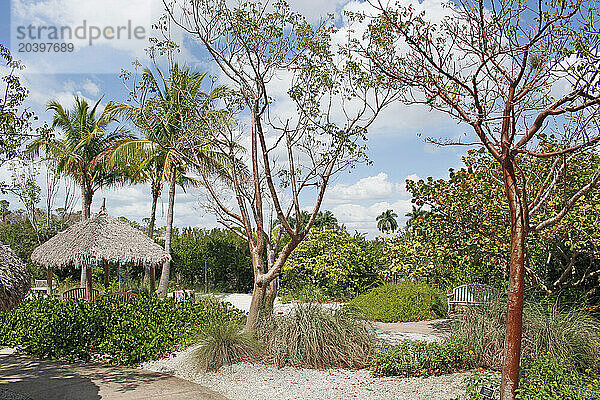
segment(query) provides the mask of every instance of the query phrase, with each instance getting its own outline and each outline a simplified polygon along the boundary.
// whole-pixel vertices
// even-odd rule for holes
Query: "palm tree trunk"
[[[148,230],[148,237],[153,239],[153,235],[156,217],[156,211],[159,192],[153,189],[152,190],[152,207],[150,220]],[[155,273],[154,266],[147,266],[145,270],[145,276],[144,281],[150,283],[150,289],[151,293],[155,291]]]
[[[171,168],[170,178],[169,199],[165,240],[165,251],[170,253],[171,249],[172,232],[174,212],[175,193],[176,185],[176,170],[174,164]],[[158,290],[159,297],[163,298],[167,295],[170,270],[170,260],[164,263],[160,279]]]
[[[90,212],[91,204],[93,196],[92,190],[84,183],[81,185],[82,205],[82,220],[89,218],[90,218],[91,214]]]
[[[82,182],[81,187],[81,200],[82,204],[81,219],[82,221],[86,219],[90,218],[91,195],[90,194],[91,190],[89,190],[86,184]],[[82,267],[80,277],[80,287],[84,288],[87,287],[87,280],[86,269]]]
[[[156,218],[156,211],[159,194],[158,192],[153,190],[152,197],[152,206],[150,219],[148,231],[148,237],[152,239],[153,239],[153,236]]]

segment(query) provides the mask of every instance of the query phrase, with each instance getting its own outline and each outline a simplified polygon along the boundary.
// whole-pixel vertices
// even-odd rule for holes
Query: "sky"
[[[73,104],[73,96],[81,96],[91,101],[127,101],[128,92],[120,76],[121,69],[131,69],[132,62],[137,59],[143,64],[148,62],[144,49],[149,45],[147,38],[153,34],[152,26],[163,12],[161,0],[44,0],[3,0],[0,4],[0,43],[10,46],[13,57],[22,60],[26,67],[21,79],[30,92],[26,104],[44,121],[51,121],[51,114],[45,110],[45,104],[52,99],[66,105]],[[447,176],[449,168],[459,169],[464,148],[436,147],[424,142],[424,137],[454,137],[467,129],[444,115],[419,106],[410,107],[394,104],[384,111],[368,133],[367,154],[372,163],[360,165],[335,177],[327,190],[322,210],[331,210],[350,232],[364,232],[371,238],[378,234],[375,217],[384,211],[392,208],[398,215],[401,226],[406,220],[405,214],[411,210],[410,197],[405,188],[405,180],[432,177],[439,178]],[[151,204],[150,190],[145,184],[99,190],[94,197],[91,211],[96,213],[105,197],[109,214],[139,221],[149,216]],[[39,31],[27,29],[30,24],[40,27],[84,27],[78,33],[86,32],[86,38],[73,38],[73,52],[19,52],[19,45],[32,44]],[[177,188],[174,222],[176,226],[217,227],[216,219],[203,209],[204,198],[199,190],[189,189],[185,192]],[[329,13],[334,13],[337,26],[344,27],[343,11],[364,7],[360,2],[340,0],[291,0],[290,5],[313,23]],[[178,31],[174,38],[182,47],[178,62],[218,77],[218,72],[193,37]],[[443,13],[440,0],[424,0],[414,4],[433,15]],[[167,192],[165,189],[158,208],[158,224],[165,225]],[[120,38],[89,38],[99,31],[107,33],[107,37],[116,36],[118,26],[130,27],[119,32]],[[0,168],[0,181],[10,180],[11,173],[6,165]],[[53,207],[60,207],[63,202],[64,189],[60,189]],[[11,202],[11,208],[21,208],[17,200],[9,195],[0,195]],[[43,172],[39,179],[41,186],[46,185]],[[0,65],[3,76],[6,68]],[[49,34],[49,28],[41,34]]]

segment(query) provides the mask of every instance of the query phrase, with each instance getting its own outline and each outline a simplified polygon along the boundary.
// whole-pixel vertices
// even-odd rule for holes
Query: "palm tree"
[[[101,99],[96,102],[91,108],[87,101],[76,96],[74,108],[67,110],[56,101],[49,102],[46,108],[54,113],[52,128],[58,128],[62,131],[63,137],[42,136],[35,139],[30,145],[27,151],[37,156],[42,149],[47,158],[55,163],[55,172],[59,175],[69,177],[80,186],[82,202],[82,219],[89,218],[91,205],[94,193],[100,188],[106,186],[124,182],[128,180],[126,169],[119,166],[108,167],[98,159],[100,155],[120,141],[128,137],[127,133],[119,128],[111,132],[107,132],[107,126],[116,121],[116,108],[113,103],[108,103],[102,112],[97,116],[98,109]]]
[[[406,213],[405,216],[409,218],[409,220],[424,217],[429,213],[427,211],[422,209],[422,207],[418,207],[418,208],[413,205],[412,204],[412,208],[411,212]]]
[[[338,220],[334,215],[332,211],[327,210],[324,212],[319,211],[315,219],[314,226],[317,228],[335,228],[338,224]]]
[[[172,237],[176,186],[179,182],[182,186],[193,182],[185,176],[186,164],[182,149],[183,143],[189,139],[191,131],[197,129],[198,122],[193,119],[199,109],[210,107],[214,101],[222,92],[222,88],[218,88],[207,94],[200,89],[205,75],[174,64],[170,71],[170,78],[166,78],[157,67],[158,79],[149,68],[145,68],[141,78],[147,86],[146,91],[153,96],[138,107],[122,104],[118,110],[125,114],[144,132],[145,138],[124,140],[110,154],[111,164],[135,164],[136,160],[140,161],[138,170],[145,174],[146,180],[151,183],[153,200],[149,231],[149,235],[153,234],[156,204],[164,183],[169,182],[168,210],[165,237],[165,250],[170,252]],[[206,167],[215,170],[219,169],[220,157],[206,148],[198,155]],[[166,296],[170,272],[170,263],[166,262],[162,270],[158,290],[159,296]]]
[[[397,214],[392,211],[394,210],[388,209],[376,218],[377,222],[378,220],[377,226],[380,231],[384,233],[393,232],[398,228],[398,224],[396,220]]]
[[[109,102],[98,117],[98,109],[101,99],[96,102],[91,108],[87,101],[76,96],[74,108],[67,110],[59,103],[55,101],[48,102],[47,109],[54,113],[52,124],[53,129],[60,128],[63,137],[41,136],[35,139],[28,147],[28,153],[37,156],[43,150],[47,159],[53,161],[56,175],[70,177],[81,189],[82,208],[81,215],[82,220],[90,217],[90,211],[94,193],[101,187],[122,183],[128,180],[128,170],[120,166],[109,167],[99,160],[100,155],[120,141],[128,137],[127,133],[119,128],[110,132],[106,131],[109,124],[116,122],[116,109],[113,103]],[[85,270],[82,269],[80,284],[84,287],[86,278]]]

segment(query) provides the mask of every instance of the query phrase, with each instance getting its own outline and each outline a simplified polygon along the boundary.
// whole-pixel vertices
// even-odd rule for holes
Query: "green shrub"
[[[583,310],[576,310],[560,307],[555,303],[535,303],[525,305],[523,323],[523,347],[522,354],[545,354],[549,352],[557,359],[564,359],[566,363],[582,371],[589,367],[597,371],[600,367],[600,356],[597,351],[600,346],[600,323]],[[453,325],[452,330],[452,335],[468,344],[474,351],[478,367],[498,369],[502,366],[504,340],[506,321],[506,305],[505,300],[498,300],[488,305],[472,307],[460,315]]]
[[[470,368],[474,365],[473,353],[463,343],[451,340],[440,343],[435,342],[429,343],[422,341],[412,341],[406,340],[399,345],[387,348],[376,353],[371,364],[371,371],[376,376],[396,376],[405,377],[437,375],[451,373]]]
[[[367,318],[378,321],[389,322],[397,322],[416,321],[428,319],[444,317],[446,314],[446,302],[444,293],[440,290],[431,287],[425,284],[404,282],[397,284],[388,284],[377,287],[364,294],[357,297],[350,302],[350,306],[358,308]]]
[[[286,288],[281,288],[277,291],[282,303],[289,303],[293,301],[297,301],[307,303],[307,302],[320,303],[328,302],[336,299],[332,298],[325,290],[311,283],[308,283],[300,287]]]
[[[459,396],[456,400],[487,400],[479,392],[483,385],[484,386],[494,390],[494,398],[498,398],[501,380],[501,375],[497,372],[486,370],[482,370],[478,371],[475,371],[464,378],[463,383],[465,387],[465,396]]]
[[[364,292],[380,281],[377,268],[381,255],[381,246],[378,241],[370,242],[360,235],[350,236],[345,229],[336,228],[334,229],[313,229],[291,254],[282,269],[281,282],[281,287],[293,291],[297,291],[307,285],[311,285],[321,290],[326,297],[342,300],[350,298]]]
[[[20,306],[9,312],[0,312],[0,344],[19,347],[25,353],[44,358],[58,358],[87,361],[97,359],[116,364],[135,365],[150,359],[155,359],[175,350],[179,346],[188,344],[199,327],[214,321],[240,320],[244,316],[229,305],[205,301],[199,303],[185,302],[178,303],[171,300],[161,300],[154,296],[138,296],[126,302],[116,299],[101,297],[92,302],[77,300],[61,300],[56,298],[38,299],[23,302]]]
[[[591,374],[591,368],[584,372],[577,371],[568,364],[554,357],[550,354],[539,356],[535,355],[526,361],[521,373],[520,385],[517,394],[517,398],[523,400],[577,400],[600,399],[600,377],[596,375]]]
[[[368,366],[374,352],[374,339],[372,331],[368,323],[357,318],[348,310],[331,311],[313,303],[297,304],[289,315],[279,316],[268,315],[262,316],[259,328],[258,337],[266,343],[266,355],[279,366],[291,366],[311,368],[364,368]]]
[[[193,356],[197,362],[199,368],[208,371],[216,371],[224,365],[231,365],[237,362],[246,361],[255,361],[260,359],[262,351],[261,343],[259,342],[250,334],[243,332],[238,324],[229,321],[218,323],[210,323],[201,329],[199,347],[194,351]]]

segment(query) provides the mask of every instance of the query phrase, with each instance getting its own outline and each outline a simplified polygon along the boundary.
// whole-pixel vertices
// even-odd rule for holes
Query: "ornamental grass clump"
[[[534,360],[537,356],[549,354],[556,359],[563,360],[568,365],[581,371],[590,368],[596,371],[600,370],[600,356],[598,352],[600,345],[600,323],[585,310],[562,307],[556,303],[528,303],[524,307],[522,354]],[[497,300],[485,306],[472,307],[460,314],[452,329],[452,336],[463,341],[474,351],[478,367],[499,369],[502,364],[504,338],[506,326],[506,300]]]
[[[266,356],[279,367],[290,366],[321,369],[322,368],[347,368],[356,369],[368,367],[374,353],[374,338],[372,330],[368,323],[360,319],[350,310],[342,310],[332,311],[314,303],[296,304],[288,315],[280,316],[266,315],[261,320],[258,335],[266,344]]]
[[[240,325],[232,322],[225,322],[221,323],[213,323],[203,327],[199,336],[199,347],[195,349],[192,355],[196,362],[198,369],[202,369],[206,371],[215,371],[226,365],[230,365],[240,362],[247,361],[251,362],[261,360],[263,352],[263,346],[251,334],[243,332]]]

